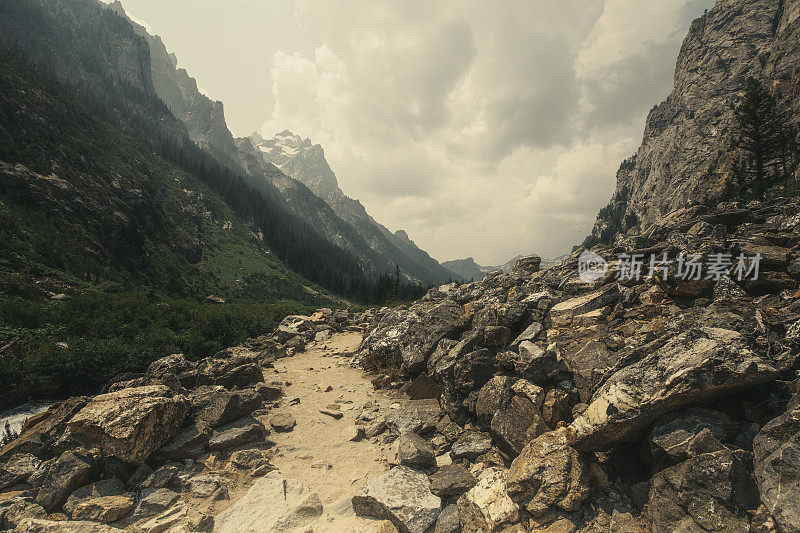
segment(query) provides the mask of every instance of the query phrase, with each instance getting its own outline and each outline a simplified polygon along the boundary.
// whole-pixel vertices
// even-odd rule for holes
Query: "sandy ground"
[[[357,333],[342,333],[327,341],[309,345],[305,352],[277,361],[274,369],[265,369],[265,381],[291,382],[284,390],[286,395],[280,408],[273,411],[269,415],[284,411],[291,413],[298,423],[290,433],[271,432],[270,439],[277,443],[277,452],[272,461],[284,477],[297,479],[307,487],[317,492],[323,503],[324,514],[314,525],[313,532],[374,531],[375,521],[355,517],[351,504],[351,498],[367,479],[388,469],[386,457],[390,452],[390,445],[383,444],[382,437],[358,442],[349,442],[349,432],[355,425],[355,419],[366,403],[380,408],[382,418],[396,401],[383,392],[375,390],[365,374],[359,369],[349,366],[349,356],[359,345],[362,336]],[[343,417],[338,420],[319,411],[334,403],[340,404]],[[300,398],[300,403],[290,406],[291,398]]]

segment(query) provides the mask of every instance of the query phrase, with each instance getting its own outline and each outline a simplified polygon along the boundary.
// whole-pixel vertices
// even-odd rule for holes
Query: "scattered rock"
[[[476,483],[475,477],[465,468],[461,465],[455,464],[440,467],[433,475],[429,476],[431,487],[431,491],[438,496],[442,497],[451,496],[459,496],[473,487]]]
[[[93,457],[83,453],[70,451],[65,451],[48,469],[36,496],[36,502],[49,512],[53,512],[60,508],[70,494],[80,487],[94,480],[98,473],[97,465]]]
[[[275,431],[282,432],[287,432],[292,431],[296,423],[296,419],[291,414],[283,412],[284,413],[278,413],[274,415],[270,418],[270,425]]]
[[[501,449],[512,456],[518,455],[530,440],[548,431],[549,429],[531,401],[521,396],[514,396],[508,405],[499,410],[494,416],[491,422],[491,432]]]
[[[458,506],[455,504],[451,504],[444,508],[437,519],[434,530],[434,533],[461,533],[461,528],[458,510]]]
[[[26,481],[41,465],[41,460],[31,454],[25,453],[16,453],[4,464],[0,466],[0,492],[9,487],[18,483]]]
[[[487,434],[475,431],[465,431],[452,446],[450,454],[453,459],[474,459],[490,450],[491,448],[491,437]]]
[[[440,512],[441,500],[430,491],[430,484],[426,475],[403,466],[397,466],[386,473],[368,480],[362,488],[351,500],[356,515],[389,520],[403,533],[423,533],[435,523]]]
[[[435,465],[436,461],[434,450],[426,440],[414,433],[407,432],[400,435],[398,442],[398,457],[400,464],[413,468],[423,469]]]
[[[460,523],[463,531],[470,532],[485,532],[489,533],[497,531],[504,525],[517,521],[519,514],[518,506],[508,495],[506,488],[506,471],[494,468],[487,468],[479,477],[475,486],[459,498],[457,503]]]
[[[268,433],[262,423],[251,417],[246,417],[221,427],[209,438],[209,447],[211,451],[224,450],[233,447],[256,441],[263,441]]]

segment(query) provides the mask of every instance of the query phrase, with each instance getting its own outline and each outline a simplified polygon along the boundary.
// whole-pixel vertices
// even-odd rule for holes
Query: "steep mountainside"
[[[462,280],[467,281],[473,280],[478,281],[482,280],[486,274],[482,269],[482,267],[475,262],[474,259],[470,257],[470,258],[447,261],[442,263],[442,266],[458,275]]]
[[[800,3],[796,0],[719,0],[713,9],[693,22],[678,57],[673,91],[664,102],[653,108],[648,116],[642,144],[635,155],[622,164],[617,175],[616,192],[609,205],[601,211],[588,244],[608,239],[640,222],[644,228],[661,216],[678,208],[719,198],[731,179],[734,167],[742,158],[740,147],[735,139],[735,119],[734,108],[749,76],[758,79],[778,97],[781,105],[789,110],[795,124],[800,120]]]
[[[155,91],[148,42],[135,32],[129,21],[96,0],[10,0],[0,4],[0,43],[13,49],[42,72],[52,75],[72,91],[91,112],[147,145],[164,158],[199,177],[222,197],[244,219],[252,219],[263,235],[265,244],[277,257],[301,275],[326,287],[359,299],[372,299],[392,284],[387,278],[375,281],[380,273],[370,264],[369,257],[359,256],[333,244],[313,224],[287,209],[282,195],[267,181],[254,178],[198,147],[192,140],[184,123],[176,119]]]
[[[257,132],[250,136],[249,140],[265,160],[278,168],[285,174],[304,184],[315,194],[332,207],[337,216],[352,225],[370,246],[391,262],[398,264],[405,273],[414,278],[430,282],[442,282],[450,278],[454,278],[453,273],[440,265],[425,252],[417,247],[403,230],[393,233],[373,219],[359,201],[346,196],[339,186],[337,178],[327,161],[322,147],[287,130],[266,141]]]

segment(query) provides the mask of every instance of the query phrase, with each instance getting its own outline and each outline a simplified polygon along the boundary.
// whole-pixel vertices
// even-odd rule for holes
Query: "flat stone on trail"
[[[317,494],[307,489],[297,481],[283,477],[277,472],[270,472],[254,483],[244,496],[229,508],[216,517],[214,531],[220,533],[280,533],[292,531],[305,531],[313,521],[323,514],[322,502]]]
[[[239,420],[218,428],[220,432],[215,432],[209,440],[209,448],[213,451],[222,450],[250,442],[261,441],[266,437],[266,430],[262,424],[256,420],[250,417],[246,417]]]
[[[296,420],[294,416],[288,413],[277,413],[270,418],[270,425],[275,431],[282,432],[288,432],[292,430],[296,424]]]
[[[343,417],[343,413],[339,410],[335,410],[330,408],[321,408],[323,409],[319,409],[320,413],[327,415],[337,420],[342,418]]]
[[[403,466],[398,466],[383,474],[368,480],[362,488],[352,499],[353,508],[357,516],[361,516],[389,520],[403,533],[425,533],[435,522],[440,512],[441,499],[430,492],[430,483],[426,475]]]

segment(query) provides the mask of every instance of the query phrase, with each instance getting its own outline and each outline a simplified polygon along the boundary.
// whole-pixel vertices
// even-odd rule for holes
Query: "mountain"
[[[392,263],[398,264],[405,273],[411,277],[429,283],[440,283],[454,277],[452,272],[443,267],[426,253],[415,245],[403,230],[393,233],[373,219],[359,201],[346,196],[339,186],[337,177],[327,161],[322,147],[289,131],[285,130],[271,139],[265,139],[258,133],[252,134],[248,139],[264,160],[278,168],[286,175],[304,184],[316,195],[327,203],[341,219],[352,225],[369,246]]]
[[[661,216],[693,204],[713,203],[726,196],[726,192],[745,158],[736,134],[735,108],[749,77],[757,79],[774,94],[795,125],[800,119],[800,3],[792,0],[719,0],[713,8],[692,23],[677,60],[673,90],[666,100],[652,109],[647,118],[642,144],[634,155],[622,163],[617,174],[616,192],[608,205],[601,211],[586,245],[609,240],[633,227],[646,228]]]
[[[467,281],[473,280],[478,281],[482,280],[486,274],[481,266],[475,263],[474,259],[470,257],[470,258],[447,261],[443,262],[442,266],[455,273],[459,277],[456,279]]]
[[[283,141],[288,151],[276,153],[276,158],[269,157],[246,138],[235,139],[226,124],[223,103],[212,100],[200,92],[195,81],[184,68],[179,68],[176,56],[168,51],[160,37],[149,34],[146,28],[129,19],[121,3],[117,0],[107,8],[128,20],[135,32],[147,41],[150,51],[151,76],[156,93],[175,117],[184,123],[192,141],[215,156],[223,164],[243,172],[248,176],[250,185],[256,188],[268,186],[279,193],[290,210],[305,221],[329,241],[356,255],[364,267],[375,276],[394,271],[395,265],[399,265],[406,278],[428,284],[443,282],[453,275],[401,234],[393,234],[370,217],[360,203],[345,196],[339,188],[336,177],[328,165],[321,147],[302,140],[286,132]]]

